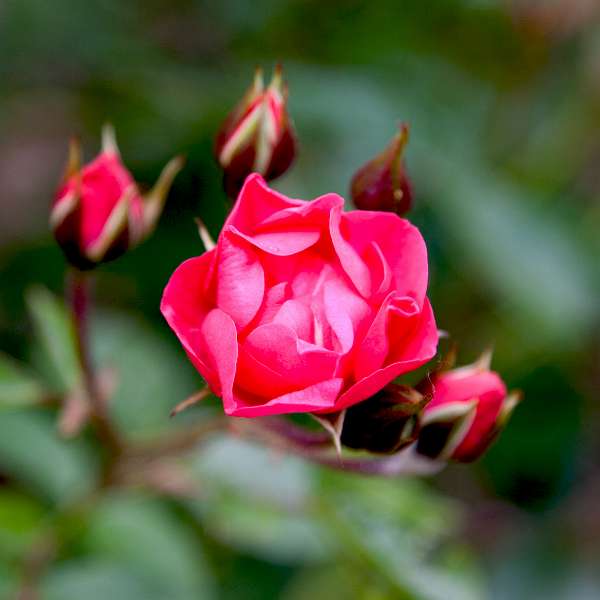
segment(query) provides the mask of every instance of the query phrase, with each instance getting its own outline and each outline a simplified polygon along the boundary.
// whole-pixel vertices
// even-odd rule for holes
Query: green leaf
[[[89,560],[73,560],[56,567],[44,578],[41,588],[41,600],[165,600],[172,597],[164,596],[161,589],[129,570],[127,566],[116,562]]]
[[[36,538],[39,529],[42,525],[45,514],[44,508],[26,495],[7,488],[0,491],[0,558],[14,558],[20,556]]]
[[[4,412],[0,419],[0,470],[26,485],[47,500],[59,503],[67,501],[87,493],[92,487],[96,471],[96,466],[83,442],[66,442],[58,437],[52,416],[33,410],[22,412]]]
[[[81,370],[78,356],[74,324],[71,315],[63,302],[44,287],[33,287],[27,292],[26,299],[28,308],[33,322],[35,335],[35,349],[51,381],[62,393],[74,388],[81,379]]]
[[[221,438],[210,443],[194,460],[194,466],[204,491],[201,501],[189,502],[192,509],[216,538],[234,548],[257,555],[277,564],[291,564],[319,562],[330,556],[335,543],[320,526],[317,515],[313,511],[313,469],[301,460],[287,456],[275,456],[271,450],[230,438]]]
[[[326,497],[327,501],[341,510],[350,510],[358,512],[365,518],[371,513],[375,519],[384,519],[393,526],[413,535],[419,540],[415,548],[426,550],[459,528],[461,521],[461,512],[458,504],[445,497],[435,494],[424,481],[413,478],[390,479],[357,477],[335,471],[322,471],[320,496]]]
[[[373,584],[389,588],[392,593],[384,597],[412,598],[420,600],[475,600],[483,596],[476,572],[449,570],[447,566],[433,563],[428,557],[431,541],[401,526],[395,519],[374,507],[358,506],[350,497],[346,502],[333,503],[330,498],[323,498],[321,502],[323,525],[329,528],[339,541],[343,556],[370,577]]]
[[[562,222],[549,212],[535,207],[530,196],[517,187],[497,177],[480,161],[471,158],[468,170],[449,159],[438,158],[425,159],[429,172],[434,172],[439,179],[435,197],[435,210],[453,236],[454,248],[461,254],[457,260],[472,268],[477,277],[493,288],[499,306],[508,313],[523,334],[520,342],[545,348],[550,341],[577,345],[594,321],[596,316],[593,261],[588,258],[568,223]],[[536,336],[529,335],[534,329]]]
[[[105,497],[90,517],[89,526],[83,537],[83,548],[96,557],[126,565],[129,572],[137,574],[143,581],[151,582],[155,591],[162,590],[162,598],[182,600],[209,599],[214,596],[214,585],[200,545],[191,530],[187,529],[164,504],[141,495],[121,493]]]
[[[0,563],[0,598],[11,598],[16,597],[17,590],[18,588],[19,578],[15,568],[6,564]]]
[[[116,379],[116,388],[110,402],[111,411],[121,427],[131,435],[147,436],[178,425],[185,420],[184,416],[169,421],[168,415],[173,407],[203,385],[202,379],[189,364],[184,353],[175,346],[170,345],[150,328],[146,322],[129,314],[99,310],[93,316],[90,336],[94,357],[99,368],[114,369]],[[196,414],[203,409],[202,403],[191,412]]]
[[[43,390],[39,382],[23,367],[11,358],[1,353],[0,354],[0,408],[5,407],[17,407],[21,406],[34,405],[43,398]]]

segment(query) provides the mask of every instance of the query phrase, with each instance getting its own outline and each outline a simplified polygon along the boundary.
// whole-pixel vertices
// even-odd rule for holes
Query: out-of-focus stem
[[[305,443],[296,437],[297,431],[293,431],[291,436],[285,428],[273,428],[271,423],[258,420],[252,421],[240,420],[232,424],[232,429],[238,432],[241,436],[256,440],[314,463],[338,470],[377,476],[392,477],[406,475],[426,475],[433,474],[443,468],[444,463],[419,457],[411,447],[391,455],[373,458],[344,458],[333,455],[326,445],[309,443]]]
[[[315,431],[296,425],[284,417],[264,417],[260,419],[259,423],[266,429],[281,436],[302,447],[323,447],[332,446],[332,442],[331,435],[325,431]]]
[[[23,566],[22,582],[14,597],[14,600],[38,600],[39,596],[38,591],[38,584],[47,567],[55,557],[57,549],[57,541],[53,535],[47,535],[36,541],[25,558]]]
[[[112,457],[120,455],[124,446],[121,437],[110,419],[105,402],[100,393],[97,380],[91,358],[89,339],[89,315],[91,303],[91,275],[72,268],[68,275],[68,301],[72,311],[75,327],[78,354],[83,377],[84,388],[90,405],[91,413],[91,421],[99,439]]]
[[[168,433],[157,439],[146,442],[140,442],[130,447],[130,454],[148,459],[158,458],[182,454],[194,449],[196,446],[214,434],[227,431],[228,425],[226,417],[214,417],[214,418],[203,420],[193,425]]]

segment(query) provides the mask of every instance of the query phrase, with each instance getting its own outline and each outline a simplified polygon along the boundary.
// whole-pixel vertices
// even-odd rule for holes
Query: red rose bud
[[[287,99],[287,85],[283,82],[281,65],[277,65],[270,85],[264,90],[262,70],[257,68],[253,84],[224,122],[217,136],[215,147],[215,155],[224,172],[224,188],[229,197],[236,198],[247,176],[253,172],[258,172],[267,180],[272,180],[283,174],[290,166],[295,156],[296,144],[293,128],[286,109]]]
[[[174,178],[183,166],[183,160],[180,156],[173,159],[166,165],[153,189],[143,197],[130,173],[122,163],[112,127],[106,125],[103,130],[102,150],[94,160],[82,167],[79,144],[74,139],[70,145],[68,162],[63,180],[58,190],[51,209],[50,223],[56,239],[70,262],[79,269],[89,269],[100,263],[117,258],[129,248],[138,244],[152,232],[162,211],[166,197]]]
[[[352,178],[351,187],[351,196],[354,204],[358,209],[365,210],[390,211],[402,216],[410,210],[412,203],[412,187],[407,175],[403,155],[405,147],[408,141],[409,130],[407,124],[401,124],[399,131],[385,150],[360,168]]]
[[[375,453],[393,453],[414,442],[419,431],[419,415],[426,402],[426,398],[415,389],[391,383],[370,398],[346,410],[341,439],[342,444],[350,448],[366,450]]]
[[[518,393],[507,394],[506,387],[498,374],[489,370],[489,356],[485,356],[478,362],[472,365],[436,374],[422,386],[422,391],[431,398],[424,411],[421,430],[418,437],[417,448],[418,452],[431,458],[450,459],[460,462],[471,462],[480,457],[487,449],[505,424],[520,398]]]

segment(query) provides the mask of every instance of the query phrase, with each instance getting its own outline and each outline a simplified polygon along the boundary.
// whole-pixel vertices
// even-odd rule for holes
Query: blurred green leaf
[[[214,584],[199,541],[190,530],[171,513],[165,505],[142,495],[120,493],[105,497],[91,515],[88,527],[83,539],[83,548],[95,557],[125,565],[130,573],[135,573],[144,581],[151,582],[155,593],[161,598],[176,600],[194,600],[199,597],[208,600],[214,596]]]
[[[194,458],[194,466],[201,480],[215,485],[236,490],[241,496],[272,505],[293,508],[301,508],[308,503],[315,489],[315,470],[302,459],[284,454],[278,454],[272,449],[230,436],[223,436],[210,442]]]
[[[317,598],[327,598],[327,600],[383,600],[387,597],[383,593],[390,590],[380,589],[382,593],[371,583],[365,580],[355,568],[339,559],[335,563],[300,570],[287,586],[282,595],[282,600],[313,600]]]
[[[462,511],[458,504],[435,493],[422,481],[410,479],[385,479],[357,477],[341,473],[323,471],[322,476],[322,489],[318,497],[322,526],[330,529],[330,535],[335,536],[344,559],[363,569],[362,585],[374,587],[374,594],[377,589],[388,589],[387,596],[434,600],[463,600],[480,598],[479,581],[472,569],[453,572],[432,558],[432,554],[443,540],[450,538],[459,526]]]
[[[88,560],[72,560],[57,566],[50,571],[43,581],[41,588],[41,600],[165,600],[172,597],[165,596],[160,588],[155,587],[154,582],[145,580],[137,574],[131,572],[128,566],[117,562]]]
[[[96,473],[96,464],[87,447],[80,441],[67,442],[59,438],[53,416],[36,411],[30,410],[24,412],[4,412],[0,420],[0,470],[26,485],[45,499],[55,502],[64,502],[81,496],[91,489]]]
[[[144,321],[129,314],[98,310],[92,321],[91,337],[94,356],[99,367],[113,368],[116,372],[116,388],[110,403],[111,410],[121,426],[130,435],[147,436],[178,424],[169,420],[168,415],[173,407],[203,385],[202,379],[190,366],[184,353],[176,350],[157,334]],[[199,406],[196,412],[204,407]]]
[[[486,284],[492,288],[502,309],[509,312],[513,321],[517,321],[525,334],[520,341],[543,348],[548,342],[559,341],[565,344],[578,344],[595,319],[596,313],[593,266],[567,223],[562,222],[546,211],[535,210],[519,189],[495,177],[475,160],[471,160],[469,169],[462,169],[461,165],[441,158],[426,160],[430,172],[436,173],[439,186],[435,208],[455,237],[454,257],[473,268]],[[531,327],[535,328],[536,336],[530,335]]]
[[[201,500],[190,503],[192,508],[215,537],[229,546],[252,553],[279,564],[296,564],[300,562],[319,562],[330,555],[335,544],[320,524],[312,498],[314,490],[312,469],[300,460],[287,456],[276,456],[271,450],[230,438],[223,438],[210,443],[195,459],[194,466],[204,493]]]
[[[44,396],[42,387],[35,377],[27,372],[26,368],[20,365],[10,357],[0,353],[0,408],[5,407],[16,407],[20,406],[33,405],[40,401]]]
[[[203,502],[199,509],[202,521],[215,538],[232,548],[258,556],[277,564],[293,565],[321,562],[331,555],[333,543],[327,532],[321,528],[316,516],[296,511],[286,511],[279,507],[262,504],[234,493],[214,494],[209,502]]]
[[[324,498],[321,503],[323,523],[330,527],[336,536],[345,559],[358,566],[372,577],[373,583],[389,587],[393,597],[408,598],[422,600],[478,600],[481,596],[480,584],[472,572],[450,572],[443,566],[434,564],[425,552],[431,541],[423,538],[416,532],[409,532],[384,513],[372,511],[367,507],[358,507],[350,499],[342,506],[331,504],[329,499]]]
[[[30,545],[35,539],[38,534],[38,529],[42,526],[45,513],[44,508],[24,494],[8,489],[2,489],[0,493],[0,557],[13,558],[20,556]]]
[[[29,311],[33,322],[35,335],[34,344],[34,351],[42,362],[42,367],[48,374],[52,382],[62,393],[74,389],[81,377],[81,370],[78,358],[74,324],[71,316],[63,301],[43,287],[34,287],[27,291],[26,299]]]
[[[409,543],[413,546],[411,552],[423,553],[458,529],[463,517],[460,505],[448,498],[433,492],[426,482],[413,478],[400,478],[394,479],[359,477],[333,471],[321,471],[321,494],[326,498],[327,502],[343,514],[346,509],[361,515],[358,522],[372,518],[377,522],[385,519],[390,525],[414,536],[415,540]]]
[[[0,562],[0,598],[14,598],[17,592],[19,579],[15,571],[14,567],[8,565]]]

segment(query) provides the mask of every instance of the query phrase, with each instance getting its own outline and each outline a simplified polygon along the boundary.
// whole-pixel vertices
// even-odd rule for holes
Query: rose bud
[[[418,452],[431,458],[451,459],[460,462],[470,462],[476,460],[485,452],[507,421],[519,399],[519,393],[507,394],[506,387],[499,375],[489,369],[489,361],[486,357],[472,365],[435,374],[421,386],[421,391],[431,398],[424,411],[421,430],[418,437],[417,448]]]
[[[404,149],[408,141],[409,130],[407,124],[401,124],[399,131],[385,150],[360,168],[353,177],[351,183],[351,197],[354,204],[360,210],[377,210],[394,212],[401,216],[405,214],[410,210],[412,203],[412,187],[406,171],[403,155]]]
[[[173,179],[183,166],[183,160],[180,156],[173,159],[166,165],[153,189],[143,197],[130,173],[122,163],[112,127],[108,125],[103,128],[101,152],[94,160],[82,167],[80,148],[76,140],[71,141],[66,171],[51,208],[50,223],[56,239],[69,261],[79,269],[89,269],[100,263],[114,259],[146,238],[155,228]]]
[[[291,199],[270,189],[259,174],[249,176],[218,238],[216,247],[179,265],[165,288],[160,310],[215,395],[222,398],[227,415],[250,417],[297,412],[336,413],[367,399],[400,375],[427,363],[437,353],[438,331],[427,295],[428,267],[426,246],[418,228],[390,212],[344,211],[344,199],[332,193],[310,201]]]
[[[426,402],[426,398],[415,389],[391,383],[370,398],[346,410],[341,437],[342,444],[350,448],[361,449],[376,453],[394,453],[416,440],[419,429],[419,415]]]
[[[272,180],[283,174],[289,168],[295,157],[296,143],[292,124],[287,112],[287,85],[283,82],[281,66],[277,64],[270,85],[264,90],[262,70],[257,68],[253,84],[224,122],[217,136],[215,147],[215,155],[224,173],[224,186],[227,194],[231,199],[237,196],[247,176],[253,172],[260,173],[267,180]]]

